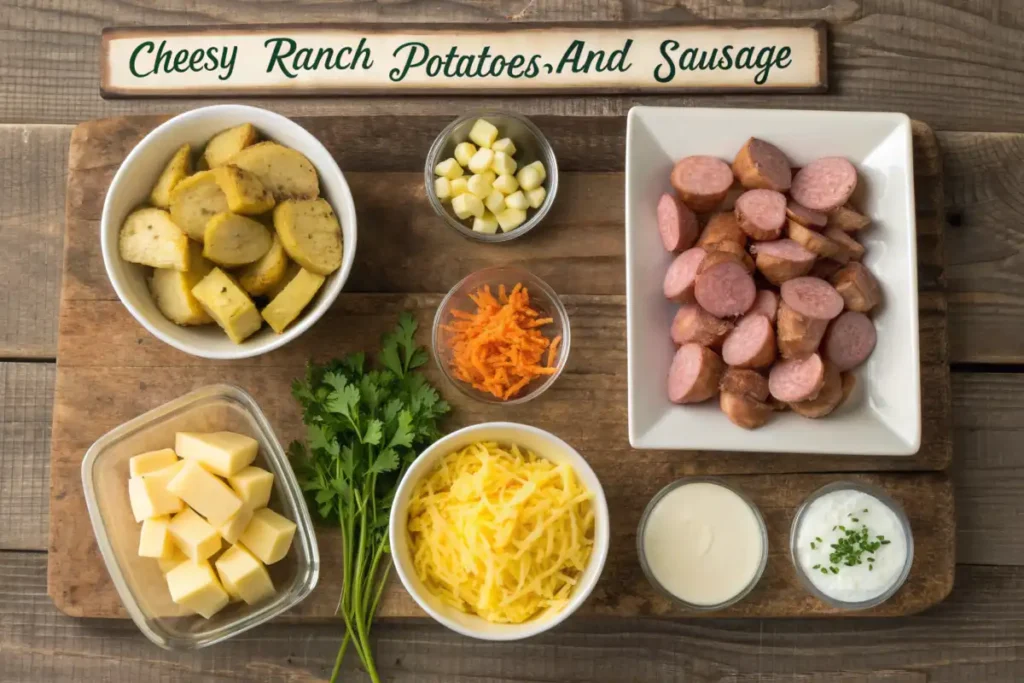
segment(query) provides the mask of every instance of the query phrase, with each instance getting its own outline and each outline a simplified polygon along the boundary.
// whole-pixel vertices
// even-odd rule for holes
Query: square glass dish
[[[131,420],[98,439],[86,453],[82,466],[83,484],[88,510],[99,548],[117,590],[132,619],[150,640],[163,648],[185,650],[206,647],[236,635],[281,614],[301,602],[315,588],[319,575],[319,554],[313,526],[299,486],[285,454],[268,421],[251,396],[237,386],[211,385],[186,395]],[[259,442],[259,452],[253,464],[275,474],[269,507],[297,524],[292,546],[284,559],[267,567],[277,592],[271,599],[252,606],[234,601],[208,620],[173,603],[156,559],[137,556],[141,524],[134,520],[128,497],[129,459],[137,454],[163,448],[173,448],[176,431],[224,431],[246,434]]]
[[[911,124],[902,113],[635,107],[628,114],[625,187],[629,441],[634,448],[907,456],[918,452],[921,439],[921,415],[916,230]],[[674,256],[665,250],[659,235],[656,208],[661,193],[672,192],[670,173],[677,160],[690,155],[712,155],[730,162],[751,135],[778,146],[796,168],[824,156],[845,156],[858,169],[859,181],[851,203],[871,218],[873,224],[859,237],[867,250],[862,262],[873,272],[882,290],[882,304],[871,315],[877,331],[877,345],[868,360],[854,371],[858,381],[851,397],[825,419],[810,420],[789,411],[775,414],[765,426],[750,432],[731,423],[715,400],[681,406],[668,401],[666,382],[675,347],[668,334],[677,306],[663,295],[663,277]]]

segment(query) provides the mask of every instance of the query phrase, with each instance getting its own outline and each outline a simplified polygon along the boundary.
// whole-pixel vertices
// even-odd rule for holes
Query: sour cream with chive
[[[899,515],[878,497],[854,488],[832,490],[814,499],[804,510],[798,523],[794,548],[795,560],[812,585],[829,598],[844,603],[860,603],[874,600],[887,592],[903,579],[911,544]]]

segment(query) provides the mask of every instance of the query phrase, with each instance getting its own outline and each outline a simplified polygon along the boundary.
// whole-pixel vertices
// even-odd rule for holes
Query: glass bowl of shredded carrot
[[[432,337],[435,360],[450,381],[464,393],[483,402],[503,404],[523,403],[538,396],[554,383],[565,367],[570,347],[570,326],[567,312],[556,293],[542,280],[524,269],[513,266],[498,266],[477,271],[456,284],[440,304],[434,319]]]

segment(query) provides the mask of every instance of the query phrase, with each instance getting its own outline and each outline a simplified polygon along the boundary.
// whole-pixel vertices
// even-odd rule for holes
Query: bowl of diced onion
[[[525,117],[511,112],[490,111],[471,113],[457,118],[438,135],[427,154],[424,172],[427,198],[435,212],[451,227],[465,236],[483,242],[505,242],[525,234],[542,222],[553,204],[558,188],[558,167],[553,149],[539,128]]]
[[[463,635],[485,640],[508,641],[534,636],[555,627],[579,608],[594,589],[604,567],[609,547],[609,512],[600,481],[585,459],[565,441],[539,428],[511,422],[494,422],[468,426],[439,440],[420,455],[400,483],[391,512],[389,532],[394,566],[405,588],[421,608],[441,624]]]

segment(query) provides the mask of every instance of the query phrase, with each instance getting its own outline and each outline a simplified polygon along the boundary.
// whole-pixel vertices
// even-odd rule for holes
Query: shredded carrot
[[[451,369],[456,378],[501,400],[508,400],[513,397],[537,377],[554,374],[556,356],[562,337],[547,338],[539,329],[554,322],[552,318],[542,317],[538,311],[531,307],[528,289],[518,282],[509,293],[503,285],[499,287],[497,299],[486,285],[468,296],[478,308],[475,313],[453,310],[451,321],[441,328],[451,333],[447,341],[452,350]],[[546,351],[546,362],[542,362]]]

